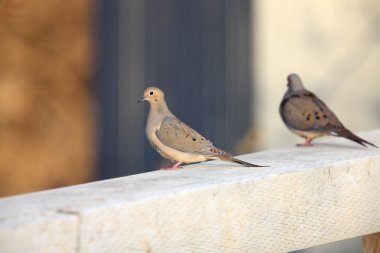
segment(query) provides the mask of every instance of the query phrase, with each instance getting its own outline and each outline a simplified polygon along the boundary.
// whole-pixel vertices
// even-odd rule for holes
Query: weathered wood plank
[[[68,234],[75,233],[77,252],[268,252],[283,252],[310,247],[344,239],[380,232],[380,153],[378,149],[364,148],[343,139],[330,138],[312,148],[294,148],[268,151],[242,156],[246,161],[272,165],[268,168],[241,168],[235,165],[222,162],[214,162],[189,166],[180,171],[159,171],[15,197],[0,199],[0,238],[5,238],[10,222],[26,217],[37,222],[43,214],[57,228],[63,229],[58,222],[48,217],[53,213],[64,215],[71,215],[78,220],[78,226],[72,226]],[[40,238],[41,230],[30,230],[29,226],[20,224],[17,229],[26,235],[30,235],[29,240],[24,235],[23,245],[34,245],[34,240]],[[380,130],[360,135],[377,144],[380,144]],[[52,236],[66,236],[65,232],[46,227],[46,231],[53,231]],[[0,240],[0,248],[8,247],[8,240]],[[51,237],[42,237],[47,243],[51,242]]]
[[[51,213],[52,214],[43,213],[30,215],[24,217],[15,213],[14,216],[7,217],[1,216],[0,227],[0,252],[5,253],[16,253],[20,252],[37,253],[43,252],[46,253],[76,253],[78,242],[77,232],[78,224],[77,217],[71,214]]]

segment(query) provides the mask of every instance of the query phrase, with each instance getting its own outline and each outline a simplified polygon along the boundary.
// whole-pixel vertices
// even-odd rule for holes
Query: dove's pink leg
[[[182,162],[177,162],[177,163],[170,167],[165,168],[161,168],[161,170],[176,170],[181,168],[178,166],[182,164]]]
[[[305,143],[301,144],[297,144],[297,146],[308,147],[310,147],[314,145],[310,142],[314,139],[310,138],[306,138],[306,139]]]

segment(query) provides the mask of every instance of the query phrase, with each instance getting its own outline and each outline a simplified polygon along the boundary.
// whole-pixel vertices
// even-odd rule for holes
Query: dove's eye
[[[151,96],[155,93],[153,91],[150,91],[149,95]]]

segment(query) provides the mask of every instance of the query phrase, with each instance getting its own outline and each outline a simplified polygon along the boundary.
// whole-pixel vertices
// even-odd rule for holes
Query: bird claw
[[[166,167],[160,169],[162,170],[178,170],[182,168],[181,166],[179,167]]]
[[[296,146],[301,147],[310,147],[315,146],[310,142],[306,142],[301,144],[296,144]]]
[[[161,170],[178,170],[182,168],[182,166],[178,166],[182,163],[180,162],[178,162],[172,166],[161,168]]]
[[[311,147],[315,145],[311,144],[308,144],[302,143],[304,144],[296,144],[297,147]]]

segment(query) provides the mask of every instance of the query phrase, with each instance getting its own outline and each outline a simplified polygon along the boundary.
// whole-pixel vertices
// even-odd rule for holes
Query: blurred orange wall
[[[93,178],[95,152],[94,117],[94,96],[91,84],[93,72],[94,30],[94,1],[90,0],[67,1],[63,0],[0,0],[0,196],[4,196],[87,182]]]

